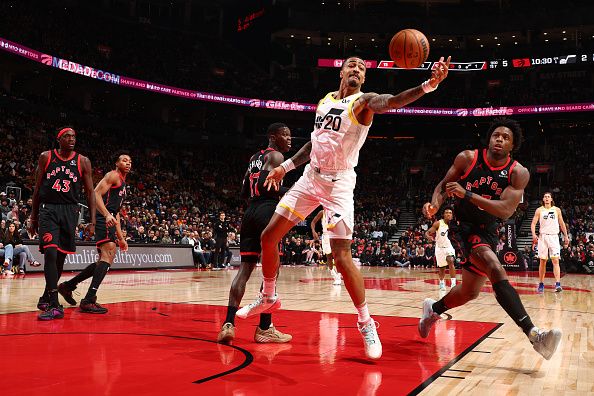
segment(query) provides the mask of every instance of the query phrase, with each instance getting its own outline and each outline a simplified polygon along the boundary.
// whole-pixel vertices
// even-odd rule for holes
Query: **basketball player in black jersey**
[[[94,235],[95,215],[95,196],[93,189],[91,162],[88,158],[74,151],[76,140],[76,132],[70,127],[60,129],[57,135],[59,150],[44,151],[39,158],[36,173],[36,181],[30,220],[31,233],[39,229],[40,250],[44,255],[44,270],[46,285],[43,296],[39,299],[38,308],[44,311],[37,317],[41,320],[49,320],[63,318],[64,314],[63,308],[58,301],[58,282],[62,272],[66,255],[76,253],[75,236],[79,213],[78,199],[83,183],[90,214],[91,223],[87,228],[90,235]]]
[[[86,295],[80,302],[80,310],[85,313],[104,314],[109,310],[97,303],[96,293],[114,260],[117,243],[123,252],[129,248],[122,232],[120,222],[120,210],[126,197],[126,178],[131,169],[132,163],[130,155],[126,152],[120,151],[114,157],[116,169],[107,173],[95,188],[95,194],[97,206],[97,220],[95,232],[96,245],[100,255],[99,261],[91,264],[73,278],[59,285],[58,291],[70,305],[77,305],[72,293],[80,282],[92,277],[92,280]]]
[[[423,315],[418,326],[419,333],[423,338],[427,337],[432,325],[439,319],[441,314],[449,309],[457,307],[477,298],[488,277],[492,284],[496,300],[528,337],[536,351],[548,360],[554,353],[561,338],[561,330],[554,329],[547,331],[540,329],[533,325],[516,291],[510,284],[505,271],[494,252],[498,240],[497,233],[497,218],[506,219],[513,215],[522,198],[530,176],[527,169],[511,158],[510,153],[517,150],[521,144],[522,130],[518,123],[510,119],[500,118],[493,121],[488,132],[488,149],[478,150],[467,150],[458,154],[443,180],[435,188],[431,203],[424,204],[423,213],[430,218],[436,214],[444,200],[444,195],[457,198],[455,212],[457,220],[451,223],[449,236],[455,249],[460,250],[464,258],[462,262],[462,283],[452,288],[449,293],[437,302],[431,299],[426,299],[423,304]]]
[[[287,188],[282,188],[278,191],[270,190],[262,186],[269,172],[284,161],[283,153],[289,152],[291,145],[291,131],[284,123],[273,123],[268,127],[267,134],[269,139],[268,146],[265,150],[260,150],[251,157],[243,182],[241,196],[249,200],[241,225],[240,236],[240,246],[241,262],[239,270],[233,281],[230,291],[226,318],[216,341],[229,344],[235,338],[235,329],[234,320],[245,291],[246,284],[257,263],[261,253],[260,235],[273,215],[280,196],[286,192]],[[272,326],[270,313],[262,313],[260,317],[260,322],[256,329],[254,340],[259,343],[285,343],[291,340],[292,336],[280,332]]]

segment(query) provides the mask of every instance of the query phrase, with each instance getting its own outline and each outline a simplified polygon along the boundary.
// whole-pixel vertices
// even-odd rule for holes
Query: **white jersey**
[[[449,228],[448,224],[446,224],[443,220],[439,220],[439,226],[436,233],[436,248],[444,248],[453,249],[451,242],[448,236]]]
[[[364,93],[360,92],[341,99],[334,99],[333,93],[329,93],[318,103],[315,121],[314,130],[311,134],[312,148],[310,155],[312,168],[327,172],[351,170],[358,164],[359,152],[364,143],[371,125],[366,126],[359,123],[353,113],[353,103]]]
[[[552,235],[558,235],[560,230],[559,225],[559,220],[557,214],[557,208],[554,206],[548,209],[541,205],[540,209],[539,228],[539,232],[542,236],[543,234]]]
[[[328,228],[328,220],[325,211],[323,211],[321,219],[322,229],[323,229],[323,233],[327,233],[326,232]]]

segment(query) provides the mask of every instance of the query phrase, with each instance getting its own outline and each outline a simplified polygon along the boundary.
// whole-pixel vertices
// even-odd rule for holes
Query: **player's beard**
[[[352,88],[357,88],[359,87],[359,83],[358,81],[354,79],[351,79],[348,81],[348,85]]]

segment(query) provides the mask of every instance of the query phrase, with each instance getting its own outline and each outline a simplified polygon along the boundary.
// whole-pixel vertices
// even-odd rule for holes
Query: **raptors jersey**
[[[270,147],[264,150],[261,150],[254,154],[250,159],[246,175],[243,182],[244,188],[249,186],[249,201],[251,202],[267,200],[274,200],[278,201],[278,193],[274,191],[269,191],[260,184],[258,183],[259,179],[265,180],[269,172],[268,170],[262,170],[262,168],[265,164],[267,160],[267,155],[271,152],[276,150]]]
[[[449,248],[453,249],[452,245],[448,236],[449,226],[443,220],[439,220],[439,226],[436,233],[436,239],[435,237],[436,245],[434,245],[438,248]]]
[[[116,215],[120,210],[125,199],[127,194],[126,189],[126,184],[121,174],[117,173],[120,178],[120,184],[117,186],[112,186],[102,198],[105,205],[107,209],[112,215]]]
[[[353,112],[353,103],[364,93],[360,92],[341,99],[334,99],[333,93],[329,93],[318,103],[315,121],[314,130],[311,134],[312,148],[310,155],[311,167],[322,171],[333,171],[352,170],[358,163],[359,152],[367,136],[371,124],[367,126],[359,124]]]
[[[69,158],[61,158],[55,149],[49,152],[49,157],[43,174],[41,187],[39,193],[41,203],[62,204],[78,204],[78,198],[81,192],[82,176],[80,156],[77,152],[72,152]]]
[[[511,184],[511,176],[513,169],[518,163],[509,157],[503,166],[494,167],[489,164],[487,157],[487,150],[483,148],[482,152],[478,150],[474,150],[474,158],[470,167],[463,176],[459,179],[459,183],[467,190],[491,200],[499,200],[504,189]],[[461,199],[457,200],[456,213],[457,220],[477,224],[491,224],[496,222],[496,217],[466,200]]]
[[[555,206],[548,208],[548,209],[541,205],[540,209],[539,228],[539,232],[541,235],[546,234],[554,235],[558,235],[560,230],[559,225],[559,221],[557,217],[557,211]]]

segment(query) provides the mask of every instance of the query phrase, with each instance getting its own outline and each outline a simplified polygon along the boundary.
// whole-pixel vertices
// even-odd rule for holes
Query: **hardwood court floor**
[[[379,332],[384,348],[383,358],[376,362],[365,361],[361,339],[356,329],[356,315],[344,286],[333,286],[326,268],[291,267],[283,268],[278,288],[284,309],[273,316],[274,325],[294,336],[290,344],[262,345],[252,341],[257,319],[236,320],[237,334],[233,347],[213,343],[224,317],[229,287],[236,271],[198,271],[178,270],[110,272],[99,291],[99,300],[111,310],[107,315],[86,315],[73,308],[67,310],[64,319],[46,323],[36,321],[35,305],[43,285],[43,276],[38,274],[0,279],[0,364],[7,376],[1,387],[3,396],[46,393],[114,395],[127,394],[225,394],[236,395],[303,394],[386,395],[409,394],[476,394],[481,395],[594,394],[594,310],[592,303],[593,276],[567,275],[562,280],[565,291],[559,294],[553,292],[550,278],[544,295],[535,294],[536,274],[510,275],[534,323],[544,327],[558,326],[563,332],[562,344],[550,361],[543,360],[496,302],[489,285],[478,299],[465,306],[448,311],[452,319],[439,321],[427,340],[421,339],[415,330],[424,297],[439,298],[434,271],[362,267],[371,313],[380,324]],[[248,285],[243,302],[251,302],[259,287],[261,273],[257,269]],[[77,290],[84,296],[88,281]]]

